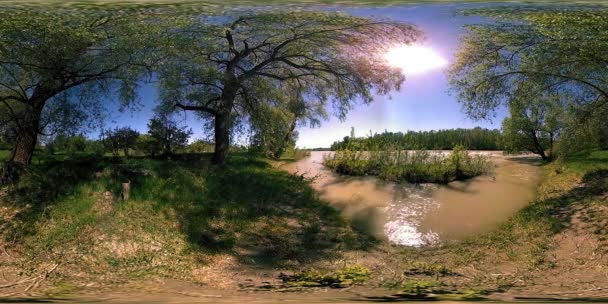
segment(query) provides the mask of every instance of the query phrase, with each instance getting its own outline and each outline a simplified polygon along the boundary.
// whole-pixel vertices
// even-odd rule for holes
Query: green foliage
[[[470,9],[466,14],[477,14],[492,18],[495,22],[467,26],[467,32],[450,73],[450,81],[453,89],[467,114],[474,119],[490,119],[497,108],[507,106],[511,115],[503,124],[508,150],[530,150],[546,158],[550,156],[544,150],[552,150],[552,142],[557,139],[563,142],[559,144],[562,153],[570,153],[597,147],[599,139],[596,131],[605,127],[606,108],[602,105],[608,100],[608,73],[605,67],[606,58],[604,50],[607,46],[608,21],[606,8],[579,7],[566,9],[525,7]]]
[[[404,181],[418,183],[445,183],[455,180],[460,180],[486,174],[491,174],[493,170],[493,163],[483,156],[471,156],[460,146],[456,146],[452,152],[446,156],[436,153],[418,150],[412,151],[393,150],[375,151],[355,151],[345,150],[337,151],[324,159],[323,165],[341,174],[359,176],[370,175],[393,181]]]
[[[148,155],[153,157],[157,155],[159,150],[158,146],[159,146],[158,142],[149,135],[147,134],[140,134],[137,139],[136,147],[138,152],[144,155]]]
[[[139,138],[143,141],[144,149],[148,154],[153,156],[158,154],[169,155],[173,154],[179,149],[183,149],[187,144],[189,138],[192,134],[192,130],[179,127],[176,122],[167,116],[161,115],[152,118],[148,124],[148,137]]]
[[[498,150],[502,149],[501,143],[502,135],[499,130],[490,130],[477,127],[472,129],[452,129],[432,131],[409,131],[404,133],[400,132],[389,132],[377,133],[367,138],[361,137],[354,137],[353,129],[350,136],[345,137],[342,141],[334,142],[331,146],[331,150],[337,150],[348,149],[352,150],[361,149],[369,151],[374,150],[381,150],[389,148],[398,148],[404,150],[420,149],[431,150],[449,150],[456,145],[460,145],[465,146],[472,150]]]
[[[409,44],[417,40],[420,34],[412,25],[395,22],[350,16],[340,13],[297,11],[276,11],[230,14],[221,19],[194,17],[186,24],[172,32],[175,48],[167,49],[169,59],[165,61],[159,72],[161,96],[165,109],[177,108],[196,111],[208,122],[213,121],[217,154],[213,160],[222,163],[228,150],[230,135],[245,123],[252,129],[254,145],[277,159],[294,140],[295,123],[317,125],[328,116],[326,109],[331,102],[338,117],[343,118],[357,99],[367,103],[372,102],[372,93],[385,94],[400,87],[405,78],[400,70],[368,54],[382,53],[389,47],[389,43],[377,43],[381,40]]]
[[[280,278],[289,286],[310,287],[323,287],[327,286],[332,287],[343,287],[361,283],[369,279],[371,272],[367,267],[360,265],[354,265],[356,266],[345,267],[336,271],[326,272],[322,272],[312,269],[291,275],[281,274]]]
[[[260,109],[251,115],[254,117],[252,126],[253,134],[250,140],[250,150],[253,152],[261,153],[271,158],[279,159],[287,149],[294,149],[298,134],[295,130],[298,117],[292,113],[271,107],[266,109]]]
[[[158,53],[152,45],[159,37],[160,16],[155,16],[152,23],[150,15],[118,10],[97,10],[97,14],[80,14],[77,9],[39,8],[23,9],[8,7],[0,12],[0,95],[0,118],[3,127],[9,126],[19,153],[15,153],[16,161],[26,164],[30,162],[39,132],[53,133],[70,133],[93,124],[95,118],[100,118],[103,111],[101,99],[117,92],[123,106],[134,101],[138,81],[141,74],[148,71]]]
[[[214,145],[212,142],[200,139],[196,140],[195,140],[186,147],[186,152],[191,153],[198,153],[213,152],[214,150]]]
[[[403,292],[410,294],[421,295],[431,293],[438,288],[442,286],[441,282],[436,281],[418,280],[412,280],[401,284],[397,289],[401,290]]]
[[[79,152],[84,152],[87,150],[96,149],[84,135],[69,136],[63,135],[58,135],[50,141],[45,144],[44,148],[51,154],[57,151],[66,152],[72,154]]]
[[[118,156],[121,150],[122,150],[125,156],[129,156],[129,150],[136,148],[138,142],[139,136],[138,132],[128,127],[123,127],[121,128],[117,127],[116,129],[109,130],[104,133],[104,137],[103,141],[106,148],[111,151],[114,156]]]
[[[31,203],[35,202],[36,206],[41,208],[63,195],[69,194],[73,186],[91,177],[94,171],[103,165],[103,161],[99,157],[93,156],[85,156],[79,157],[73,156],[70,160],[66,161],[50,159],[39,165],[28,168],[26,172],[20,176],[18,184],[15,185],[11,192],[18,202],[25,203]]]
[[[0,150],[0,161],[6,160],[10,154],[10,151],[6,150]]]

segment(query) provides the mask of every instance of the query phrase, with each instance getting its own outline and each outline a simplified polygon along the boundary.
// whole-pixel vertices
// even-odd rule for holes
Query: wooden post
[[[126,201],[126,200],[130,199],[129,198],[130,182],[128,181],[122,183],[122,199]]]

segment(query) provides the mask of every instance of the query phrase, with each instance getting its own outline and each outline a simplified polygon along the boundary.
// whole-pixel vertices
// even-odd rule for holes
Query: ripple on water
[[[431,230],[427,231],[421,231],[420,224],[422,217],[431,210],[439,207],[439,202],[432,198],[428,193],[436,187],[433,185],[419,185],[404,187],[397,192],[399,196],[389,202],[387,207],[383,208],[386,215],[387,221],[384,225],[384,230],[390,242],[395,244],[416,247],[425,245],[436,244],[439,240],[439,235]]]

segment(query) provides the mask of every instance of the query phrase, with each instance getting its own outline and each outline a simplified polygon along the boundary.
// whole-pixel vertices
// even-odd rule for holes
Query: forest
[[[385,132],[378,134],[374,134],[367,137],[359,137],[353,136],[355,131],[353,128],[351,136],[347,136],[341,141],[334,142],[331,146],[331,150],[341,150],[347,148],[353,150],[380,150],[389,148],[407,150],[451,150],[454,146],[459,145],[471,150],[502,150],[502,133],[498,130],[491,130],[478,127],[473,129],[454,129],[423,131],[391,132]]]

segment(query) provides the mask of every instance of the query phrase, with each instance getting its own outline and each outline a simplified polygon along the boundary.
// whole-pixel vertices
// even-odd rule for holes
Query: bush
[[[427,182],[436,183],[445,183],[456,180],[460,180],[491,173],[493,169],[492,163],[484,156],[470,156],[462,146],[455,146],[453,151],[447,156],[422,150],[410,151],[393,150],[375,151],[353,151],[347,150],[337,151],[332,155],[325,158],[322,164],[340,174],[358,176],[377,176],[385,180],[421,183]]]

